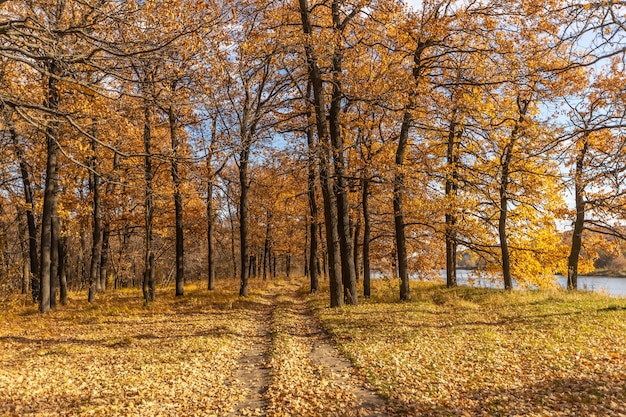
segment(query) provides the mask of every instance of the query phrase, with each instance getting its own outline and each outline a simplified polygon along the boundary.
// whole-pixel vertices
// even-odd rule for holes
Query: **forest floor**
[[[422,283],[413,285],[411,302],[398,302],[397,288],[389,281],[379,280],[373,290],[373,297],[357,307],[334,310],[326,308],[325,298],[318,295],[311,299],[314,310],[341,351],[379,392],[407,416],[626,416],[626,300],[592,293],[569,293],[563,290],[506,292],[502,290],[467,288],[447,289],[441,285]]]
[[[70,304],[43,316],[23,298],[4,299],[0,308],[0,416],[51,416],[74,415],[119,416],[270,416],[519,415],[626,416],[626,300],[590,294],[570,294],[563,292],[512,292],[463,288],[449,290],[433,284],[414,284],[411,302],[398,302],[395,284],[382,280],[374,283],[373,297],[356,306],[329,310],[326,291],[310,296],[300,281],[251,282],[251,296],[244,299],[237,296],[236,281],[218,281],[220,289],[211,292],[188,285],[185,297],[174,298],[172,289],[159,290],[156,303],[144,307],[138,290],[124,290],[102,294],[94,304],[85,303],[83,293],[72,294]]]
[[[255,288],[249,298],[239,298],[235,281],[220,281],[222,289],[210,292],[188,286],[185,297],[175,298],[170,290],[159,290],[156,303],[144,307],[139,291],[124,290],[102,295],[92,304],[85,303],[81,294],[74,294],[69,305],[42,316],[24,297],[3,302],[0,308],[0,416],[55,416],[74,415],[121,416],[385,416],[391,413],[382,397],[365,387],[363,380],[346,359],[341,356],[312,314],[304,299],[298,292],[301,283],[284,281],[273,283],[252,282]]]

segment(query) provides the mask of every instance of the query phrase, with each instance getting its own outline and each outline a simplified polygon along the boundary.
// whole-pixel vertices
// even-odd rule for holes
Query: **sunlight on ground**
[[[381,392],[394,402],[402,403],[408,415],[624,415],[626,408],[626,301],[592,294],[569,294],[562,291],[522,292],[507,293],[497,290],[462,288],[450,290],[431,284],[416,284],[412,291],[414,301],[398,303],[395,285],[381,280],[374,283],[373,298],[356,308],[328,309],[324,294],[311,299],[317,314],[334,337],[341,349]]]

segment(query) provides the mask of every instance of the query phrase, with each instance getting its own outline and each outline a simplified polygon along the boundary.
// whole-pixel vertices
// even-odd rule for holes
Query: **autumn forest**
[[[214,379],[195,388],[216,392],[181,403],[179,394],[158,388],[162,395],[172,395],[171,415],[191,415],[201,409],[219,416],[235,409],[237,386],[224,385],[220,372],[235,374],[242,358],[270,351],[270,374],[258,374],[258,357],[242,380],[261,380],[269,387],[258,404],[248,398],[246,415],[370,415],[345,413],[347,404],[370,401],[389,415],[561,415],[622,412],[626,386],[607,382],[622,378],[626,351],[623,333],[624,303],[600,296],[577,294],[579,276],[593,271],[600,256],[623,260],[626,213],[626,5],[625,1],[443,0],[404,1],[318,0],[0,0],[0,299],[4,315],[22,330],[0,336],[8,353],[27,338],[26,328],[64,332],[64,319],[85,325],[84,339],[100,338],[105,350],[87,356],[106,364],[105,349],[147,349],[150,342],[125,321],[127,336],[111,333],[104,316],[116,322],[154,314],[154,332],[177,333],[184,324],[162,318],[176,311],[203,344],[211,357],[195,358]],[[502,374],[493,367],[484,372],[517,382],[522,368],[535,387],[527,391],[493,391],[498,400],[486,399],[485,387],[501,383],[471,378],[459,386],[435,372],[436,362],[469,341],[463,352],[494,366],[496,355],[513,365]],[[106,394],[124,399],[119,407],[78,396],[66,404],[33,406],[32,387],[13,391],[2,380],[21,380],[16,369],[0,376],[0,415],[52,415],[65,406],[112,416],[140,405],[128,392]],[[496,344],[491,333],[420,335],[406,320],[424,321],[432,309],[446,315],[433,317],[433,333],[455,325],[471,328],[491,319],[510,338]],[[317,351],[322,366],[357,367],[371,388],[342,394],[349,380],[313,383]],[[555,340],[557,334],[567,338],[558,349],[591,358],[576,369],[554,363],[536,340]],[[457,271],[461,266],[497,280],[505,291],[458,288]],[[581,328],[598,335],[592,348],[573,328],[531,318],[579,314]],[[40,350],[64,357],[83,345],[66,347],[38,333]],[[308,405],[275,380],[280,373],[307,394]],[[475,370],[463,359],[438,368],[460,375]],[[158,415],[159,401],[143,399],[142,415]],[[415,372],[416,350],[436,361]],[[565,275],[569,291],[554,292],[555,273]],[[541,387],[548,367],[560,383]],[[192,313],[220,310],[201,324]],[[606,355],[606,368],[593,374],[599,356]],[[233,333],[260,334],[258,343]],[[370,318],[369,327],[359,327],[361,312]],[[549,397],[556,387],[565,387],[562,398]],[[523,345],[535,356],[505,348]],[[291,334],[289,329],[316,328],[307,334]],[[409,355],[389,357],[380,348]],[[543,289],[547,292],[509,291],[519,288]],[[313,362],[293,363],[311,353]],[[548,399],[537,406],[535,391]],[[445,285],[429,283],[443,274]],[[333,342],[310,334],[328,333]],[[163,341],[157,349],[177,349]],[[513,316],[502,319],[502,308]]]
[[[549,284],[555,271],[565,273],[575,288],[578,273],[591,269],[598,245],[592,236],[620,236],[626,163],[624,147],[624,6],[610,2],[584,6],[562,2],[425,2],[411,9],[400,2],[109,2],[5,1],[2,5],[2,250],[3,285],[31,293],[43,312],[64,299],[68,288],[88,288],[90,302],[107,286],[142,286],[146,302],[152,301],[157,283],[176,282],[176,295],[183,295],[185,279],[203,279],[214,289],[216,277],[238,276],[241,296],[247,295],[249,276],[307,274],[316,292],[320,276],[329,277],[331,306],[358,302],[356,283],[362,274],[367,297],[371,270],[400,278],[400,299],[410,299],[409,278],[447,269],[447,286],[456,286],[455,270],[460,251],[471,254],[483,269],[501,273],[505,287]]]

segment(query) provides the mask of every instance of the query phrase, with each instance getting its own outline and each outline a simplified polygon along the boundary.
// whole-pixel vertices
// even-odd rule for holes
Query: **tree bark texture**
[[[89,278],[88,302],[94,302],[96,293],[100,290],[100,267],[102,243],[101,216],[100,181],[100,176],[98,172],[97,155],[98,151],[96,141],[92,139],[92,149],[93,155],[90,159],[90,179],[89,183],[92,196],[92,243],[91,258]]]
[[[414,83],[414,89],[409,92],[409,99],[404,114],[397,146],[395,158],[396,170],[393,183],[393,200],[395,235],[395,244],[397,268],[397,273],[401,282],[400,285],[400,300],[410,300],[410,289],[408,271],[408,259],[405,230],[406,226],[404,217],[403,196],[405,192],[404,181],[404,161],[406,152],[408,145],[409,131],[413,123],[413,117],[412,112],[415,110],[417,90],[421,80],[421,75],[424,69],[422,59],[424,51],[429,47],[430,43],[419,40],[413,55],[414,64],[412,72]]]
[[[353,256],[355,268],[357,282],[359,282],[360,277],[359,262],[359,247],[358,243],[360,236],[360,232],[361,226],[360,217],[358,217],[356,223],[354,226],[354,233],[353,244],[354,242],[353,251]]]
[[[57,124],[51,121],[45,131],[47,149],[46,174],[42,219],[41,246],[40,277],[40,285],[39,308],[40,312],[48,312],[50,309],[50,293],[52,242],[52,217],[57,216],[58,180],[58,155],[60,150],[57,135]],[[60,97],[58,90],[58,81],[57,77],[60,71],[56,62],[53,61],[48,64],[48,70],[49,74],[47,85],[47,92],[46,103],[47,108],[54,112],[58,110]]]
[[[306,39],[304,45],[307,61],[309,79],[313,90],[313,98],[319,144],[319,151],[320,175],[323,200],[328,257],[328,267],[330,279],[330,307],[338,307],[343,305],[342,280],[340,273],[340,254],[336,205],[330,170],[331,148],[326,119],[326,108],[322,76],[317,61],[317,56],[313,47],[309,42],[313,34],[311,25],[307,0],[299,0],[299,4],[303,31]]]
[[[508,196],[507,192],[509,177],[509,171],[512,154],[513,142],[510,143],[505,150],[503,161],[504,161],[501,170],[501,180],[499,193],[500,201],[500,214],[498,224],[498,230],[500,242],[503,279],[505,289],[511,290],[513,285],[512,280],[510,262],[510,255],[508,245],[508,241],[506,228],[506,224],[508,212]]]
[[[10,121],[10,114],[5,117],[9,126],[9,133],[12,140],[19,165],[20,174],[24,193],[24,198],[26,205],[26,220],[28,232],[29,275],[32,299],[35,303],[39,298],[39,257],[37,239],[37,227],[35,219],[34,210],[33,194],[28,166],[24,152],[19,140],[17,133],[13,125]]]
[[[101,252],[99,274],[99,278],[101,291],[105,291],[107,288],[108,279],[109,275],[110,247],[110,225],[109,221],[105,221],[102,232]]]
[[[448,171],[445,184],[445,192],[447,200],[447,205],[445,217],[446,227],[446,233],[445,238],[446,242],[446,284],[448,288],[457,287],[457,276],[456,272],[457,264],[457,232],[456,228],[457,218],[456,212],[457,210],[456,201],[458,186],[458,135],[456,123],[454,119],[450,124],[448,135],[448,139],[446,155],[446,160]]]
[[[272,215],[268,212],[266,216],[267,221],[265,235],[263,254],[263,280],[266,280],[267,276],[267,270],[269,265],[269,271],[271,275],[271,265],[270,261],[271,255],[271,223]]]
[[[397,269],[400,281],[400,300],[410,300],[410,289],[408,271],[407,249],[406,242],[404,212],[403,206],[404,184],[404,159],[408,143],[408,135],[412,119],[409,109],[404,113],[404,116],[395,157],[396,170],[393,183],[393,201],[396,251]]]
[[[169,125],[172,151],[172,155],[171,170],[174,188],[175,223],[176,245],[175,243],[176,261],[176,285],[175,296],[184,296],[184,284],[185,280],[184,271],[184,237],[183,214],[183,206],[182,195],[180,190],[181,182],[179,171],[178,155],[180,146],[180,140],[177,133],[176,118],[173,107],[170,105],[168,112]]]
[[[213,193],[213,182],[212,173],[210,173],[207,188],[207,242],[208,246],[207,261],[208,273],[207,286],[207,290],[215,290],[215,264],[214,229]],[[208,163],[210,167],[210,161]]]
[[[155,285],[154,278],[155,274],[154,265],[153,238],[153,178],[151,148],[151,112],[148,103],[145,103],[144,114],[144,150],[145,154],[144,159],[145,197],[145,235],[144,270],[142,286],[144,301],[148,303],[155,300]]]
[[[59,278],[60,300],[60,304],[64,306],[66,305],[68,300],[67,277],[67,238],[60,235],[58,243],[58,255],[59,261],[58,274]]]
[[[51,217],[52,226],[51,243],[50,281],[50,308],[55,309],[57,305],[57,292],[59,285],[59,278],[58,274],[59,268],[59,250],[60,228],[60,221],[57,213],[57,215]]]
[[[112,258],[110,242],[111,230],[111,222],[110,213],[113,208],[104,206],[100,211],[105,211],[103,218],[102,244],[100,266],[100,286],[104,292],[109,284],[109,279],[113,274],[114,268],[111,267]],[[107,183],[106,190],[106,194],[113,195],[117,189],[116,184],[119,180],[118,175],[115,173],[118,171],[120,162],[119,161],[120,155],[116,152],[113,157],[113,176],[114,180]]]
[[[20,247],[22,262],[22,271],[21,294],[25,295],[28,292],[30,280],[30,262],[27,255],[28,251],[27,244],[27,228],[25,220],[25,215],[19,209],[18,214],[18,231],[20,243]]]
[[[240,153],[239,164],[240,195],[239,206],[240,234],[240,287],[239,296],[248,296],[249,271],[247,265],[249,261],[248,256],[248,197],[249,186],[248,177],[248,168],[250,149],[250,142],[247,140],[242,140],[242,149]]]
[[[232,208],[230,202],[228,202],[227,205],[229,216],[230,221],[231,253],[231,258],[233,270],[233,277],[237,277],[237,262],[235,248],[235,225],[233,221],[233,217]]]
[[[586,206],[584,198],[585,187],[583,177],[583,172],[586,156],[588,149],[588,144],[586,138],[584,138],[583,146],[578,151],[576,159],[575,178],[575,200],[576,214],[568,263],[567,289],[575,291],[578,287],[578,268],[579,258],[582,247],[582,239],[585,223]]]
[[[508,193],[508,187],[510,180],[510,170],[515,146],[520,133],[521,125],[523,123],[528,106],[529,101],[518,98],[517,102],[519,113],[519,118],[513,129],[509,140],[503,152],[501,160],[501,170],[499,194],[500,202],[500,214],[498,222],[498,230],[500,242],[503,280],[505,289],[510,291],[513,287],[511,271],[511,266],[510,253],[508,245],[507,227],[508,205],[509,200]]]
[[[345,176],[344,142],[341,133],[341,122],[340,117],[344,95],[341,81],[343,54],[343,45],[336,43],[334,47],[332,62],[332,93],[329,114],[329,130],[333,152],[335,183],[334,182],[338,220],[338,227],[341,261],[342,278],[344,289],[344,299],[347,304],[358,305],[358,298],[356,284],[356,270],[353,255],[353,244],[350,223],[348,191]],[[333,0],[332,5],[333,26],[336,33],[341,36],[346,23],[341,21],[340,14],[341,1]],[[343,39],[339,35],[337,39]]]
[[[365,177],[362,180],[362,207],[364,223],[363,238],[363,246],[362,250],[363,256],[363,275],[364,297],[371,297],[371,282],[370,259],[370,251],[369,247],[371,238],[371,223],[369,209],[369,178]]]
[[[308,190],[307,188],[310,215],[309,234],[309,260],[308,269],[310,281],[310,290],[312,294],[319,290],[319,276],[316,263],[318,254],[318,222],[317,224],[318,210],[316,196],[316,189],[315,185],[317,180],[316,169],[317,160],[316,155],[316,147],[313,127],[314,119],[310,104],[311,94],[311,83],[309,82],[307,88],[307,102],[306,108],[307,124],[306,133],[307,139],[308,159],[307,163],[308,173]]]

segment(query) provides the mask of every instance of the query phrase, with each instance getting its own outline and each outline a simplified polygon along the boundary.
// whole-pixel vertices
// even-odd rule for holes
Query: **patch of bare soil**
[[[298,299],[294,301],[294,310],[301,316],[302,328],[305,332],[305,337],[308,337],[311,348],[310,356],[312,364],[329,377],[348,389],[356,396],[356,408],[358,417],[380,417],[388,415],[386,404],[385,400],[378,394],[367,387],[348,359],[342,356],[327,335],[313,316],[303,300]]]
[[[271,360],[272,368],[271,372],[272,381],[268,391],[270,409],[267,416],[298,415],[308,415],[338,417],[381,417],[393,414],[382,397],[366,386],[362,378],[348,360],[342,356],[312,314],[305,301],[298,295],[296,285],[286,284],[277,297],[277,306],[273,317],[272,330],[274,336]]]
[[[253,312],[250,319],[256,322],[255,329],[250,347],[244,351],[238,362],[238,369],[236,373],[236,383],[242,385],[245,391],[245,396],[228,416],[266,416],[267,402],[264,395],[268,388],[270,381],[268,362],[268,354],[272,339],[270,334],[272,313],[275,306],[275,301],[272,297],[273,302],[267,305],[262,305]]]

